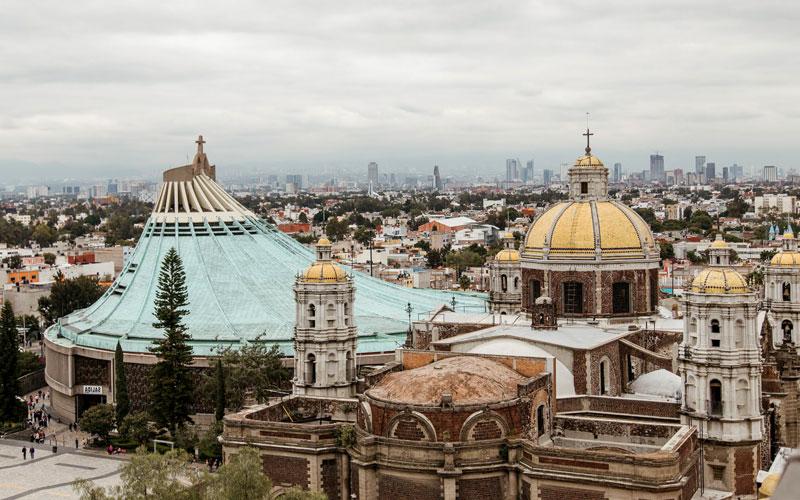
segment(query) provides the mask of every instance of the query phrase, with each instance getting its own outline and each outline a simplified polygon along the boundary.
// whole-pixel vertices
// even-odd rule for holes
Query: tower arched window
[[[712,379],[709,384],[709,410],[712,415],[722,415],[723,410],[722,395],[722,385],[720,381],[715,379]]]
[[[738,349],[744,347],[745,335],[745,323],[740,319],[735,322],[735,345]]]
[[[710,339],[711,347],[721,347],[720,328],[720,322],[716,319],[712,319],[710,325],[711,323],[711,337]]]
[[[519,277],[515,277],[513,283],[513,287],[514,291],[518,291],[519,289]]]
[[[328,303],[326,313],[327,326],[329,327],[333,327],[335,323],[335,307],[333,303]]]
[[[316,308],[314,304],[309,304],[308,307],[308,324],[309,328],[314,328],[316,325]]]
[[[689,327],[688,331],[689,335],[689,345],[692,347],[696,346],[698,341],[697,332],[697,322],[696,318],[692,318],[689,322]]]
[[[541,281],[533,279],[529,281],[530,297],[531,301],[531,308],[535,303],[536,299],[541,296]]]
[[[786,302],[791,301],[791,284],[785,281],[782,285],[782,300]]]
[[[608,381],[609,375],[608,371],[609,363],[605,360],[600,362],[599,369],[599,390],[601,395],[606,395],[609,391],[608,385],[609,379]]]
[[[352,352],[348,351],[346,354],[346,377],[348,381],[352,381],[355,378],[354,373],[354,361]]]
[[[563,311],[567,314],[581,314],[583,311],[583,290],[582,283],[578,282],[565,282],[563,285]]]
[[[697,402],[696,398],[697,396],[696,389],[696,379],[692,376],[688,376],[686,381],[685,388],[685,397],[684,404],[685,408],[689,411],[695,411]]]
[[[612,284],[612,310],[614,314],[622,314],[630,312],[630,284],[627,282],[617,282]]]
[[[306,370],[305,379],[306,383],[311,384],[316,384],[316,357],[313,353],[309,353],[306,359]]]
[[[740,412],[744,412],[747,410],[749,393],[749,384],[747,380],[743,379],[739,379],[736,384],[736,402],[737,408]]]
[[[502,292],[506,292],[508,288],[508,280],[507,275],[503,274],[500,276],[501,288]]]
[[[537,407],[536,413],[537,437],[539,437],[545,434],[545,411],[544,413],[545,406],[542,404]]]
[[[781,328],[783,336],[783,343],[788,343],[792,342],[793,328],[793,322],[787,319],[782,321]]]
[[[348,326],[349,322],[350,310],[349,304],[350,303],[346,302],[343,304],[344,320],[344,326]]]

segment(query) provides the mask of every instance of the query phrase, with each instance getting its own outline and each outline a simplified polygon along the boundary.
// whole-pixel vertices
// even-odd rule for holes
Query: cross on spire
[[[589,155],[591,151],[590,144],[590,137],[594,135],[594,134],[590,132],[589,125],[589,112],[586,113],[586,118],[587,126],[586,133],[582,134],[582,135],[586,137],[587,143],[585,150],[586,154]]]
[[[195,141],[198,146],[197,147],[197,154],[203,154],[203,144],[205,144],[205,142],[202,135],[198,135],[198,140]]]

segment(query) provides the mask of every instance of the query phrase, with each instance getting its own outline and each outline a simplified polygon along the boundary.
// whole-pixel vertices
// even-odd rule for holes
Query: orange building
[[[37,283],[39,280],[39,270],[18,270],[16,271],[12,271],[7,274],[7,283],[16,284],[33,283]]]

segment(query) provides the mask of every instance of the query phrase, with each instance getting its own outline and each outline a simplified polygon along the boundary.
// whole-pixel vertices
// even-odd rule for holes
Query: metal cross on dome
[[[589,114],[587,111],[586,115],[587,117],[587,126],[586,133],[582,134],[582,135],[586,137],[587,143],[585,150],[586,154],[589,155],[591,151],[590,144],[590,137],[594,135],[594,133],[591,133],[589,127]]]

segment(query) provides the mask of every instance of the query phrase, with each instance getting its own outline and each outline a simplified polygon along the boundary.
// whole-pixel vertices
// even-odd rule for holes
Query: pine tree
[[[225,380],[222,362],[222,360],[218,357],[216,367],[216,400],[215,417],[217,422],[221,423],[224,416],[226,404],[226,395]]]
[[[127,385],[126,376],[123,353],[120,343],[118,341],[115,352],[115,384],[116,400],[115,413],[117,426],[121,425],[122,421],[130,413],[130,403],[127,390]]]
[[[164,337],[156,341],[150,349],[160,360],[154,367],[150,375],[152,416],[159,425],[167,427],[173,435],[178,427],[191,420],[189,415],[193,394],[193,382],[190,366],[192,359],[192,349],[188,344],[189,336],[182,321],[187,313],[188,297],[185,281],[185,274],[181,260],[175,249],[171,248],[163,259],[159,275],[154,314],[157,320],[153,325],[156,329],[163,329],[165,333]]]
[[[6,301],[0,313],[0,421],[16,421],[20,416],[20,404],[16,398],[20,395],[17,377],[18,353],[18,343],[15,316],[10,302]]]

